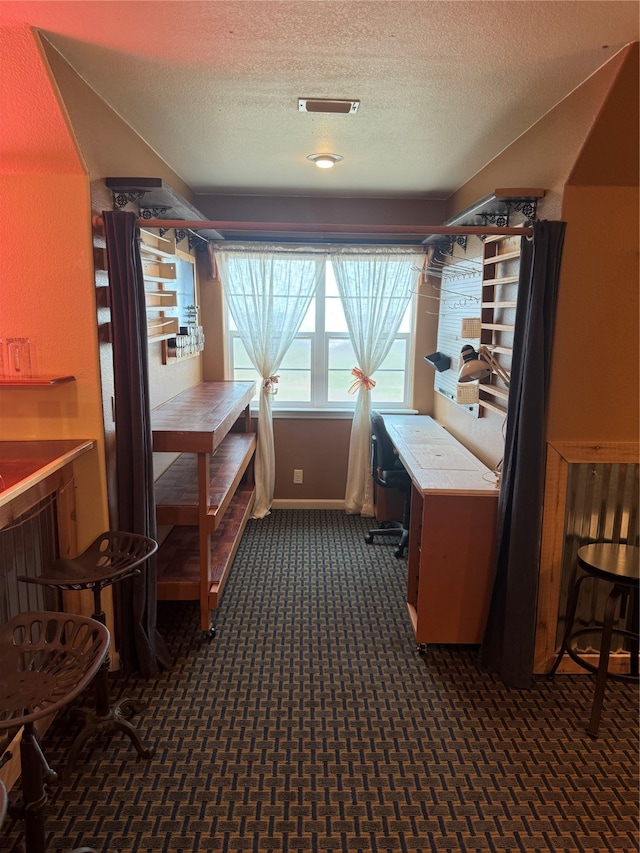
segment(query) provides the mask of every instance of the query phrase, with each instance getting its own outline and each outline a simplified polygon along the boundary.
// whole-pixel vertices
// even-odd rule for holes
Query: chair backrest
[[[397,467],[398,459],[394,449],[394,446],[388,433],[382,415],[374,409],[371,413],[372,443],[372,470],[374,479],[384,479],[383,471],[390,471]]]

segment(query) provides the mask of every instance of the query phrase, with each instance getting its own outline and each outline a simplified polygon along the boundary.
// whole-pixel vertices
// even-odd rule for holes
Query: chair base
[[[391,522],[383,522],[381,527],[369,530],[364,536],[366,544],[373,544],[375,536],[380,536],[396,538],[400,541],[394,551],[394,555],[399,558],[403,558],[408,542],[409,531],[403,527],[403,523],[390,521]]]
[[[125,698],[116,703],[104,714],[99,714],[95,709],[86,709],[81,711],[85,718],[84,724],[72,747],[62,776],[66,780],[73,769],[84,747],[88,742],[101,736],[121,732],[125,733],[130,739],[139,756],[145,759],[151,759],[155,754],[155,746],[146,746],[137,730],[130,720],[134,715],[147,707],[146,703],[136,700]]]

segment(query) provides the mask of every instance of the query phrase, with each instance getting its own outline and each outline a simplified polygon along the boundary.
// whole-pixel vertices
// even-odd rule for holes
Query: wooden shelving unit
[[[513,348],[513,338],[519,269],[520,249],[519,238],[504,236],[491,236],[485,238],[483,245],[480,344],[488,346],[503,367],[510,371]],[[508,390],[495,374],[491,375],[478,383],[478,402],[481,415],[483,410],[490,410],[506,416],[508,399]]]
[[[175,336],[179,330],[179,319],[175,316],[167,316],[166,312],[177,306],[177,291],[170,286],[176,282],[176,264],[175,260],[176,244],[175,238],[152,230],[140,229],[140,250],[145,288],[145,300],[147,308],[147,335],[149,341],[161,341]]]
[[[255,390],[254,382],[204,382],[181,393],[152,412],[153,451],[181,453],[177,459],[157,480],[155,486],[157,524],[174,527],[158,551],[158,599],[163,600],[196,600],[200,602],[201,627],[204,632],[211,632],[211,611],[216,609],[243,531],[254,504],[253,465],[257,437],[252,433],[249,406]]]

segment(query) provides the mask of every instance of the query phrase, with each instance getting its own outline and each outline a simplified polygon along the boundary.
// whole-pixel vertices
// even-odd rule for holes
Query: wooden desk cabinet
[[[462,445],[428,416],[386,416],[385,423],[400,457],[412,479],[411,515],[408,560],[407,603],[416,638],[421,650],[428,644],[477,644],[482,642],[493,582],[495,530],[498,492],[494,475]]]
[[[154,451],[180,452],[181,456],[157,479],[155,486],[157,525],[175,526],[158,551],[158,599],[163,600],[199,600],[201,629],[212,634],[211,611],[216,609],[243,531],[252,509],[255,495],[252,465],[256,447],[256,436],[251,431],[249,404],[255,390],[255,382],[204,382],[183,392],[151,412]]]

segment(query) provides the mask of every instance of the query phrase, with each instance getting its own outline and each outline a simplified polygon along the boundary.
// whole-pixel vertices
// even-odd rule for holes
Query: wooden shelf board
[[[504,408],[490,401],[481,399],[478,402],[479,406],[485,409],[490,410],[499,414],[506,416],[507,412],[506,408]]]
[[[497,301],[493,302],[481,302],[481,308],[485,309],[494,308],[513,308],[517,307],[517,301]]]
[[[508,399],[508,391],[495,385],[489,384],[481,384],[479,387],[479,392],[483,392],[505,401],[505,403]]]
[[[175,276],[171,277],[157,275],[145,274],[144,273],[143,278],[146,281],[162,283],[170,283],[175,284],[176,280]]]
[[[175,256],[175,252],[150,246],[141,242],[140,245],[140,252],[141,258],[152,258],[173,259]]]
[[[146,309],[162,309],[177,306],[177,294],[174,292],[152,292],[148,291],[145,293]]]
[[[212,531],[218,527],[238,483],[253,458],[256,446],[256,437],[254,433],[229,433],[210,458],[209,477],[209,508],[207,514],[209,526]],[[200,517],[198,486],[198,460],[196,454],[182,454],[157,480],[155,486],[157,524],[162,525],[197,525]]]
[[[497,331],[514,332],[514,325],[512,324],[483,323],[482,324],[482,329],[489,329]]]
[[[519,249],[514,251],[502,253],[489,257],[483,259],[483,263],[487,266],[506,261],[520,258],[521,253]]]
[[[513,276],[508,276],[483,280],[482,285],[484,287],[494,287],[499,285],[516,284],[519,282],[519,275],[511,275]]]
[[[146,237],[168,245],[170,245],[174,242],[172,238],[168,238],[150,229],[140,228],[140,234],[143,239]],[[143,243],[143,246],[147,246],[149,244]]]
[[[198,530],[197,526],[175,527],[158,551],[158,599],[174,601],[183,600],[200,600],[200,560]],[[241,484],[236,493],[216,533],[211,535],[211,564],[209,602],[211,609],[216,609],[243,531],[252,509],[255,492],[253,484]]]
[[[176,364],[180,364],[187,361],[187,360],[197,358],[201,356],[204,350],[179,357],[169,354],[169,350],[167,342],[168,337],[163,340],[162,359],[162,363],[165,365]]]
[[[67,376],[38,376],[19,378],[0,376],[0,387],[30,388],[36,387],[47,388],[75,381],[75,377],[71,375]]]
[[[177,318],[148,318],[147,325],[147,333],[149,341],[156,341],[174,337],[178,332],[178,322]]]

